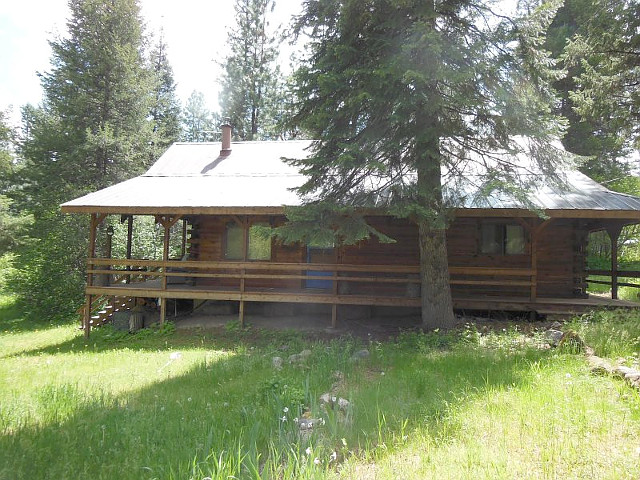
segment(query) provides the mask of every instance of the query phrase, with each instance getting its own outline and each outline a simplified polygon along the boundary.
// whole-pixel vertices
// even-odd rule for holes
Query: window
[[[247,260],[271,260],[271,238],[265,235],[261,227],[269,226],[264,223],[257,223],[249,227],[247,251]],[[243,255],[244,249],[243,247],[244,231],[243,227],[234,222],[231,222],[226,225],[224,251],[224,258],[230,260],[244,260]]]
[[[525,245],[524,228],[520,225],[493,223],[481,223],[480,248],[480,252],[484,254],[515,255],[525,253]]]

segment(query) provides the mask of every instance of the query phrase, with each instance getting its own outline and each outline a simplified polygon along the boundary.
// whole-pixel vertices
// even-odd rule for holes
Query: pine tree
[[[34,215],[35,222],[30,232],[34,240],[20,254],[20,275],[13,280],[12,286],[26,302],[30,314],[65,317],[74,311],[82,300],[88,227],[86,217],[61,215],[58,204],[88,192],[134,176],[144,170],[152,160],[150,146],[154,139],[152,131],[154,124],[148,119],[153,103],[153,78],[145,62],[144,41],[139,5],[136,0],[69,0],[71,15],[67,23],[67,35],[50,41],[52,51],[51,70],[41,75],[44,97],[43,105],[38,108],[27,106],[23,109],[23,128],[20,153],[25,165],[20,172],[20,189],[11,195],[21,212]]]
[[[277,94],[278,85],[281,80],[279,69],[275,63],[277,56],[276,37],[268,32],[268,15],[273,9],[275,0],[236,0],[235,9],[236,27],[229,32],[227,44],[230,52],[223,64],[224,71],[221,81],[220,105],[223,118],[228,118],[234,129],[234,136],[240,140],[268,139],[279,136],[268,125],[272,127],[278,123],[265,118],[265,106],[269,104],[270,98]]]
[[[216,115],[209,111],[206,105],[204,94],[194,90],[186,102],[182,112],[181,123],[182,121],[182,140],[188,142],[201,142],[213,140],[214,132],[219,121]]]
[[[568,57],[565,54],[565,49],[576,38],[581,38],[590,29],[590,25],[597,21],[606,24],[608,30],[617,22],[612,16],[610,8],[603,8],[603,3],[590,0],[566,0],[559,9],[555,18],[548,30],[546,45],[551,52],[554,59],[564,60],[565,74],[554,85],[560,97],[559,111],[568,121],[567,133],[562,140],[564,147],[569,151],[586,157],[579,170],[599,181],[608,182],[625,174],[627,167],[620,159],[626,150],[624,137],[618,129],[613,128],[608,115],[589,115],[580,107],[583,103],[576,98],[575,92],[581,89],[581,79],[587,71],[579,59],[586,59],[587,51],[584,42],[579,50],[574,43],[570,49],[579,56]],[[611,93],[605,88],[606,95]]]
[[[529,16],[512,20],[494,14],[488,4],[479,0],[409,0],[401,2],[390,0],[308,0],[295,30],[310,37],[309,54],[297,73],[297,114],[292,121],[317,139],[308,158],[293,161],[309,179],[297,192],[307,198],[306,211],[316,216],[316,223],[334,234],[335,242],[349,242],[372,234],[357,211],[374,206],[418,224],[421,269],[423,326],[430,328],[452,327],[454,321],[449,281],[445,231],[450,210],[457,202],[442,182],[442,174],[455,178],[473,161],[486,170],[486,182],[500,179],[506,187],[519,179],[512,177],[509,164],[491,155],[499,149],[512,154],[526,149],[543,164],[554,158],[549,139],[560,133],[556,116],[552,115],[549,59],[542,47],[545,31],[557,8],[544,4]],[[351,232],[343,229],[345,215],[353,217]],[[514,140],[513,135],[525,135],[530,139],[524,146]]]
[[[152,160],[157,159],[170,145],[181,137],[182,131],[180,116],[181,112],[179,100],[176,95],[176,85],[174,80],[173,71],[167,57],[167,46],[161,34],[160,38],[150,54],[150,68],[153,80],[153,102],[150,114],[153,122],[153,145]]]
[[[607,0],[600,2],[594,2],[592,6],[593,14],[584,20],[565,49],[565,58],[568,65],[581,70],[575,79],[575,87],[570,97],[575,106],[576,111],[585,121],[594,122],[600,127],[596,133],[613,146],[612,153],[617,156],[628,153],[633,149],[640,150],[640,34],[640,3],[635,0]]]

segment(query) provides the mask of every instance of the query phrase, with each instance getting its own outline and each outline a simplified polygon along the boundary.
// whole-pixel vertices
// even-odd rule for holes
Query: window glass
[[[271,237],[265,235],[264,229],[263,227],[269,226],[264,223],[251,225],[249,232],[248,260],[271,260]]]
[[[243,228],[235,223],[228,223],[226,226],[226,232],[224,258],[232,260],[243,260]]]
[[[481,225],[481,253],[488,254],[497,254],[502,253],[502,232],[501,225],[493,224],[485,224],[487,223]]]
[[[525,246],[524,229],[521,225],[506,225],[505,228],[506,239],[505,248],[505,253],[508,255],[519,254],[523,254],[525,250]]]
[[[484,254],[497,254],[516,255],[525,253],[525,239],[524,228],[520,225],[490,223],[481,223],[480,242],[480,252]]]

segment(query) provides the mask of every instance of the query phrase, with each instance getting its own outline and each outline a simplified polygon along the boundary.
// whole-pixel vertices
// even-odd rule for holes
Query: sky
[[[194,89],[203,92],[210,110],[217,110],[218,78],[221,72],[217,62],[224,58],[228,28],[234,25],[234,0],[140,0],[142,15],[147,25],[147,32],[155,32],[156,38],[161,28],[168,48],[168,56],[173,69],[179,98],[183,104]],[[37,72],[49,71],[51,51],[47,41],[66,33],[66,21],[69,15],[67,0],[5,0],[0,3],[0,111],[12,107],[12,120],[18,121],[20,107],[27,103],[38,104],[42,98],[42,92]],[[299,13],[301,0],[277,0],[271,24],[276,28],[286,25],[292,15]],[[284,51],[282,57],[289,56]]]

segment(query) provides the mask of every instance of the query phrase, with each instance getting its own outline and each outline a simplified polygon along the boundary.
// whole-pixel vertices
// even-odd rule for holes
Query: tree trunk
[[[425,329],[446,329],[453,328],[455,324],[449,279],[448,261],[445,230],[441,228],[432,228],[429,224],[429,220],[418,220],[421,274],[421,282],[422,324]]]

